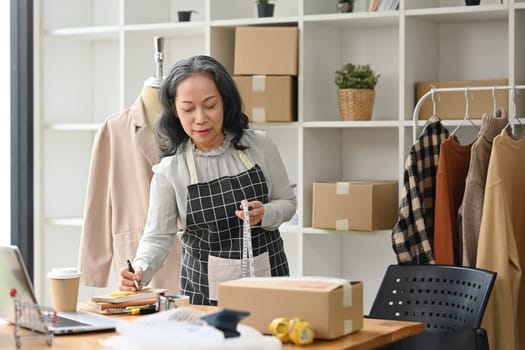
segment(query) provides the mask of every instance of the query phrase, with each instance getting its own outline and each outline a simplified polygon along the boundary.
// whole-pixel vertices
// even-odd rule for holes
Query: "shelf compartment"
[[[124,8],[124,24],[137,24],[160,23],[164,23],[169,22],[174,23],[178,22],[178,11],[184,11],[193,10],[197,12],[191,14],[191,18],[189,23],[196,21],[205,21],[208,17],[205,0],[151,0],[147,1],[139,0],[123,0]]]
[[[43,57],[41,63],[44,76],[41,95],[43,114],[46,118],[45,123],[83,123],[100,122],[108,115],[118,110],[119,106],[119,41],[81,41],[63,37],[45,37],[44,42]]]
[[[278,20],[284,17],[298,17],[298,0],[280,0],[275,2],[274,13],[273,17],[258,18],[257,11],[257,7],[255,1],[220,0],[210,0],[211,20],[239,20],[251,18],[263,22]]]
[[[398,128],[373,128],[369,129],[355,128],[325,128],[319,129],[305,128],[303,134],[303,225],[307,227],[312,224],[312,211],[313,183],[317,181],[330,182],[368,180],[398,180]]]
[[[303,122],[324,121],[340,121],[335,74],[345,63],[368,64],[380,77],[375,89],[375,99],[372,120],[398,120],[397,114],[399,102],[398,96],[399,88],[399,27],[398,16],[387,16],[388,22],[373,26],[366,26],[362,28],[346,27],[339,25],[339,21],[317,21],[305,22],[303,35],[304,41],[300,57],[303,57],[303,81],[302,112],[302,118]]]
[[[42,3],[42,25],[45,30],[73,27],[106,26],[117,25],[119,22],[119,0],[47,0]]]
[[[90,133],[68,133],[52,131],[44,131],[43,152],[43,156],[46,161],[43,165],[43,175],[41,181],[43,188],[44,218],[61,217],[78,217],[82,216],[83,212],[92,146],[94,134]]]

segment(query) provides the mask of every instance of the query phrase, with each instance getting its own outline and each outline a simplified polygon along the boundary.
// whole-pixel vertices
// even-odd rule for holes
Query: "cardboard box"
[[[367,182],[363,181],[349,182],[325,183],[317,182],[313,183],[313,203],[312,226],[316,228],[333,229],[344,231],[352,230],[361,231],[371,231],[391,228],[396,224],[398,213],[398,181]]]
[[[295,95],[295,79],[291,76],[270,76],[259,75],[255,76],[233,76],[244,103],[246,113],[252,122],[288,122],[296,120],[295,113],[296,108]]]
[[[435,95],[436,113],[441,119],[462,119],[465,115],[466,106],[465,93],[461,91],[459,92],[442,92]],[[431,90],[432,86],[439,88],[487,86],[504,86],[508,85],[508,79],[498,79],[494,80],[474,80],[452,81],[428,81],[416,83],[416,103],[426,93]],[[474,119],[481,118],[484,113],[491,113],[494,109],[494,101],[491,89],[487,91],[469,91],[469,118]],[[424,102],[420,110],[418,118],[425,120],[431,118],[433,111],[432,100],[429,96]],[[494,94],[496,101],[496,108],[508,108],[508,90],[496,90]]]
[[[342,279],[319,277],[304,277],[300,278],[286,277],[275,277],[271,278],[253,277],[224,282],[219,285],[219,294],[218,307],[249,311],[251,315],[241,322],[251,326],[264,333],[269,333],[268,327],[274,318],[283,317],[290,319],[299,317],[309,322],[314,332],[315,339],[333,339],[357,331],[363,327],[363,283]]]
[[[234,66],[234,75],[287,75],[296,76],[298,63],[298,27],[237,27],[235,31]]]

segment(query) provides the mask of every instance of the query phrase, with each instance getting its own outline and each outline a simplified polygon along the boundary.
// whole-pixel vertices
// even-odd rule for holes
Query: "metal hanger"
[[[452,132],[451,135],[455,135],[456,131],[463,125],[465,121],[467,121],[479,131],[479,129],[477,125],[473,122],[469,115],[469,87],[465,87],[465,114],[463,119],[462,120],[456,127]]]
[[[512,86],[511,89],[511,94],[513,106],[512,111],[513,115],[511,119],[510,117],[509,120],[507,124],[504,129],[511,125],[514,120],[517,120],[522,129],[522,135],[525,130],[524,126],[521,121],[520,118],[517,117],[516,102],[515,100],[516,92],[515,86]]]
[[[426,128],[430,123],[434,123],[442,120],[437,115],[436,99],[435,101],[435,99],[436,91],[435,93],[436,87],[433,85],[431,85],[431,89],[432,107],[432,114],[431,116],[425,123],[420,134],[420,136],[422,136]],[[439,94],[437,94],[437,97],[439,101]]]
[[[495,93],[496,89],[496,86],[493,86],[492,90],[493,106],[493,115],[496,116],[497,106]]]

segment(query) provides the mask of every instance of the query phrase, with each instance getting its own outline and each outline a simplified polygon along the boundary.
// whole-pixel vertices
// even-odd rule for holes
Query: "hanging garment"
[[[205,190],[213,188],[214,193],[219,186],[228,186],[228,180],[246,192],[243,196],[254,196],[265,199],[263,219],[258,226],[252,226],[252,240],[254,260],[260,256],[266,245],[272,275],[288,274],[288,267],[284,255],[282,238],[278,234],[278,228],[282,223],[291,219],[296,210],[296,198],[277,147],[265,132],[248,129],[243,132],[239,144],[247,147],[243,152],[255,165],[248,168],[232,142],[233,134],[226,133],[223,144],[213,150],[204,152],[194,148],[192,158],[195,163],[196,178],[199,182],[192,185],[191,167],[186,158],[185,144],[172,156],[163,157],[159,164],[153,168],[154,174],[152,179],[150,204],[146,226],[137,253],[134,265],[142,267],[144,271],[143,281],[148,282],[162,264],[176,233],[174,229],[178,220],[183,231],[181,238],[183,245],[183,262],[185,266],[181,274],[181,288],[194,296],[192,303],[210,303],[209,278],[219,282],[220,278],[216,274],[210,277],[206,267],[213,258],[235,259],[236,267],[240,266],[241,260],[237,259],[240,253],[242,234],[242,222],[234,214],[235,210],[240,210],[240,194],[227,191],[227,187],[222,187],[221,194],[213,197],[214,202],[210,202],[211,198],[199,193],[202,203],[188,202],[188,192],[190,188],[194,200],[193,189]],[[216,223],[204,221],[204,213],[195,210],[194,204],[206,209],[206,218],[213,213],[223,218]],[[234,247],[232,251],[219,253],[214,256],[198,256],[199,252],[205,255],[208,249],[216,253],[221,245],[224,249]],[[222,226],[226,222],[237,225],[229,231]],[[236,200],[235,206],[230,204]],[[200,231],[201,237],[195,233]],[[213,239],[221,239],[220,243]],[[240,179],[236,184],[233,180]],[[191,208],[192,214],[187,214]],[[200,248],[194,247],[198,243]],[[199,274],[192,274],[193,270]],[[191,230],[186,227],[191,225]],[[219,202],[223,202],[223,208]]]
[[[525,187],[522,182],[525,177],[525,137],[515,140],[504,130],[494,138],[489,164],[486,183],[483,210],[478,245],[476,267],[497,272],[497,277],[483,318],[482,327],[487,330],[491,350],[522,350],[525,345],[525,287],[522,276],[522,261],[525,256]]]
[[[483,205],[483,201],[486,179],[493,139],[504,129],[508,122],[508,118],[505,110],[498,110],[495,115],[491,113],[482,114],[482,124],[476,140],[472,146],[468,172],[465,184],[465,190],[462,203],[458,212],[458,231],[459,241],[462,247],[461,261],[461,265],[471,267],[475,267],[480,225],[482,216]]]
[[[405,163],[404,180],[398,218],[397,222],[392,231],[392,244],[399,263],[408,263],[421,264],[434,263],[434,257],[432,249],[433,241],[435,187],[438,162],[441,142],[448,137],[449,132],[437,118],[424,128],[422,134],[412,147]]]
[[[452,135],[441,144],[440,155],[437,174],[436,185],[435,214],[434,212],[434,252],[436,264],[458,265],[460,261],[459,258],[459,248],[460,248],[457,225],[457,212],[462,202],[465,189],[465,180],[468,172],[471,153],[472,144],[466,145],[459,144],[455,136]]]
[[[97,133],[94,141],[85,203],[84,220],[81,236],[79,259],[79,267],[82,272],[81,281],[83,285],[106,288],[112,260],[117,277],[119,270],[126,265],[126,259],[134,259],[139,240],[142,235],[147,216],[150,183],[153,174],[152,166],[160,161],[160,153],[158,143],[152,131],[146,123],[142,101],[140,96],[130,108],[108,117]],[[181,242],[175,241],[166,265],[151,283],[151,287],[161,287],[175,293],[179,293],[179,277],[181,250]]]

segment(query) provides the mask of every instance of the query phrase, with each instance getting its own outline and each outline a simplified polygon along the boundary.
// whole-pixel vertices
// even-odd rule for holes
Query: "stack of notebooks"
[[[168,290],[164,289],[146,289],[135,292],[125,292],[121,291],[99,296],[92,296],[88,302],[80,303],[80,309],[85,311],[94,312],[102,314],[146,314],[158,311],[158,308],[160,295],[164,294]]]

